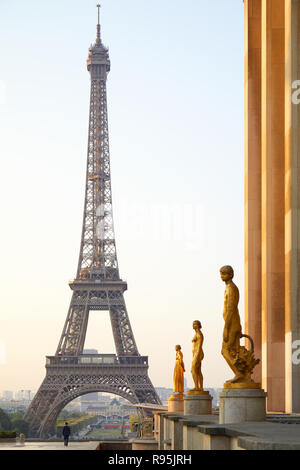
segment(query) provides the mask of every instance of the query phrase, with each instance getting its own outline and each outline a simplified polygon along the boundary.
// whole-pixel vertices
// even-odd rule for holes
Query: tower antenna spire
[[[99,43],[100,43],[101,39],[100,32],[100,11],[101,5],[99,4],[97,4],[98,13],[98,17],[97,32],[97,38],[96,42]]]

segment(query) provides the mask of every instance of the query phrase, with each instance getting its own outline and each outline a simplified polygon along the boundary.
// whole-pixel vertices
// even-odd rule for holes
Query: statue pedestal
[[[184,399],[184,415],[204,415],[212,413],[212,398],[208,391],[189,391]]]
[[[220,399],[220,403],[219,424],[239,423],[249,421],[264,421],[266,414],[266,398],[267,394],[262,388],[224,388],[219,395]]]
[[[168,400],[168,412],[181,413],[185,412],[184,411],[184,399],[185,395],[183,393],[180,393],[171,395],[170,396]]]

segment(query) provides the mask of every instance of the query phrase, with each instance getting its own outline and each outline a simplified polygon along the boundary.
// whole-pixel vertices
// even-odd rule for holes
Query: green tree
[[[12,429],[11,426],[11,421],[7,413],[4,412],[3,409],[0,408],[0,425],[3,431],[8,431]]]
[[[76,418],[81,418],[79,417],[85,416],[85,413],[78,412],[74,411],[69,411],[65,409],[63,409],[58,416],[58,419]]]
[[[71,431],[73,436],[79,432],[81,430],[87,427],[87,425],[92,424],[98,421],[98,416],[96,415],[91,416],[89,415],[82,415],[81,413],[80,417],[70,417],[67,419],[68,423],[71,428]],[[57,431],[57,436],[60,437],[61,435],[64,424],[64,420],[60,418],[59,418],[56,423]]]
[[[18,419],[23,419],[23,416],[24,414],[20,412],[12,412],[14,413],[9,413],[9,417],[11,421]]]
[[[70,413],[65,409],[64,409],[59,413],[58,418],[59,419],[65,419],[69,417],[70,415]]]
[[[11,423],[12,425],[12,429],[16,431],[18,434],[23,433],[25,436],[28,435],[29,427],[29,423],[28,423],[22,419],[18,418],[14,419]]]

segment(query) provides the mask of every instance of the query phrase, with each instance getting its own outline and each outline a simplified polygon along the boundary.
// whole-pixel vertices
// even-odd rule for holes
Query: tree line
[[[4,410],[0,408],[0,436],[1,438],[1,433],[4,434],[8,431],[13,431],[19,434],[23,433],[25,435],[29,434],[28,433],[29,425],[23,418],[23,414],[20,412],[8,413],[4,412]]]

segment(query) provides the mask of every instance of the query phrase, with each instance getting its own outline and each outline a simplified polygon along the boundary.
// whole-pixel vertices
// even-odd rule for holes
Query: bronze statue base
[[[184,393],[177,392],[179,393],[175,393],[169,396],[169,400],[171,398],[179,399],[183,399],[185,396],[185,394]]]
[[[253,381],[248,381],[250,382],[235,382],[233,383],[229,382],[225,382],[224,387],[224,389],[261,389],[261,383],[257,383]]]
[[[200,389],[193,389],[188,391],[187,390],[187,395],[209,395],[209,391],[205,391]]]

